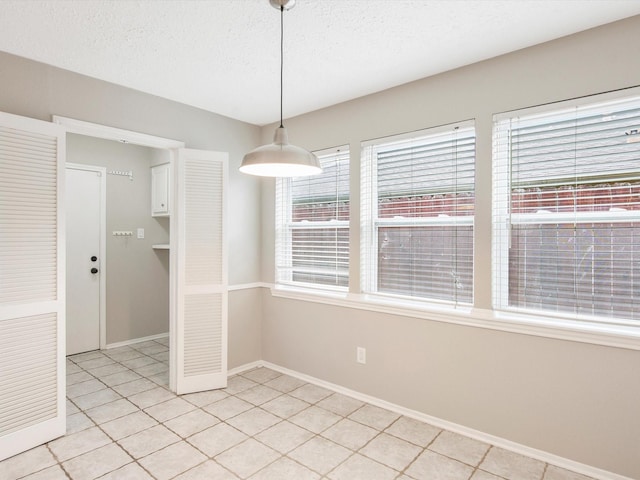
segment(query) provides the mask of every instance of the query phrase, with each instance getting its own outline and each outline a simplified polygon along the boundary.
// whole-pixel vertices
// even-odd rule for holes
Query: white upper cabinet
[[[171,179],[170,170],[170,163],[155,166],[151,168],[151,216],[170,216],[170,183]]]

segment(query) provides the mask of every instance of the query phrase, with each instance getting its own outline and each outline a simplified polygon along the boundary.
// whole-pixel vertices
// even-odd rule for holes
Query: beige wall
[[[273,297],[265,290],[263,298],[263,359],[433,416],[632,478],[640,478],[639,450],[640,442],[640,351],[629,350],[490,330]],[[475,118],[477,142],[475,261],[475,301],[478,308],[491,308],[491,186],[492,114],[500,112],[640,85],[639,45],[640,16],[629,19],[456,70],[285,121],[292,143],[312,150],[350,143],[352,164],[351,292],[358,292],[359,223],[358,182],[360,141]],[[274,281],[274,181],[263,181],[263,280]],[[367,365],[355,363],[356,346],[367,347]],[[263,142],[269,141],[274,125],[262,129]]]
[[[106,211],[106,338],[108,344],[169,332],[169,250],[154,250],[151,245],[169,242],[169,218],[150,217],[150,166],[154,157],[154,149],[84,136],[69,134],[67,138],[67,162],[106,167],[107,171],[133,171],[133,181],[126,177],[107,174]],[[112,231],[133,231],[133,237],[115,237]],[[137,228],[145,228],[145,239],[137,239]]]
[[[260,182],[257,178],[239,173],[238,168],[244,153],[258,145],[260,140],[260,129],[256,126],[157,97],[4,53],[0,51],[0,111],[50,121],[53,114],[185,142],[188,148],[223,151],[229,153],[230,176],[229,195],[229,239],[231,248],[229,254],[229,280],[232,285],[256,282],[260,277]]]
[[[229,322],[229,346],[228,363],[230,369],[248,364],[262,359],[262,289],[258,288],[229,291],[229,318],[234,320]]]
[[[53,114],[182,141],[190,148],[229,152],[229,281],[232,286],[260,281],[261,276],[260,257],[261,253],[260,180],[239,173],[238,169],[243,154],[259,145],[260,131],[258,127],[205,111],[18,57],[0,52],[0,111],[50,121]],[[246,294],[233,291],[229,297],[229,368],[261,359],[259,318],[256,311],[243,303],[259,297],[259,290]],[[108,342],[135,338],[140,332],[134,322],[127,333],[125,326],[116,333],[109,333]],[[155,287],[149,286],[148,295],[156,291]],[[115,267],[109,273],[115,275]]]
[[[230,292],[229,367],[233,368],[260,358],[438,417],[633,478],[640,478],[640,463],[636,457],[640,440],[640,380],[640,352],[508,333],[271,297],[267,290],[254,289]],[[309,114],[286,121],[292,143],[315,149],[351,143],[354,201],[358,196],[359,144],[363,140],[474,118],[477,130],[476,302],[479,307],[490,307],[490,204],[491,114],[640,84],[639,42],[640,18],[636,17]],[[240,175],[237,170],[242,154],[258,144],[271,142],[274,126],[259,128],[203,111],[0,52],[0,111],[47,120],[54,114],[185,141],[189,147],[230,152],[230,284],[273,280],[274,183]],[[358,265],[358,201],[353,202],[352,290],[357,291]],[[367,347],[368,365],[355,364],[355,346]]]

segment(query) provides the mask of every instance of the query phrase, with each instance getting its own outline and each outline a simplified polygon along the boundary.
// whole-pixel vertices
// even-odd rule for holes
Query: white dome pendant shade
[[[318,158],[314,154],[294,145],[289,145],[287,132],[285,126],[280,126],[275,131],[273,144],[260,146],[245,155],[239,170],[243,173],[261,176],[276,177],[294,177],[318,174],[322,172]]]
[[[281,14],[280,91],[280,125],[275,131],[273,144],[260,146],[246,154],[239,169],[243,173],[260,176],[273,177],[295,177],[312,175],[322,173],[322,169],[316,155],[302,148],[289,144],[287,132],[282,122],[283,74],[283,16],[284,10],[293,8],[296,0],[269,0],[271,5],[279,10]]]

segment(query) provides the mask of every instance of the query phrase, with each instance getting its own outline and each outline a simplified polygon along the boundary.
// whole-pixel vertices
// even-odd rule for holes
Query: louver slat
[[[185,375],[188,376],[220,371],[222,366],[220,344],[222,340],[221,336],[222,328],[220,315],[212,315],[212,312],[220,312],[222,299],[220,294],[200,294],[188,296],[185,301],[185,316],[188,320],[185,326]]]
[[[32,300],[55,300],[57,295],[56,257],[57,245],[57,155],[55,139],[48,136],[28,133],[2,127],[0,131],[0,212],[0,289],[0,303],[25,303]],[[29,281],[15,281],[24,278]]]
[[[0,435],[4,435],[37,423],[45,419],[54,418],[57,414],[57,396],[56,359],[57,345],[55,338],[57,325],[57,314],[50,314],[0,321],[0,352],[2,352],[2,375],[0,379]],[[37,358],[33,357],[37,351]]]
[[[185,220],[186,253],[185,257],[186,267],[186,279],[187,285],[199,285],[211,283],[222,283],[222,262],[220,253],[222,246],[222,213],[219,208],[222,203],[222,166],[218,164],[209,164],[205,162],[196,162],[192,160],[185,170],[185,181],[188,186],[185,195],[185,209],[187,213]]]

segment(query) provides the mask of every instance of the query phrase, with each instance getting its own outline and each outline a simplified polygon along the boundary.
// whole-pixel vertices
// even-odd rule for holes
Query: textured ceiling
[[[279,13],[265,0],[106,0],[0,0],[0,50],[188,104],[230,117],[261,125],[276,121],[279,115]],[[298,0],[294,9],[285,13],[285,74],[284,117],[297,115],[515,50],[640,13],[639,0]]]

